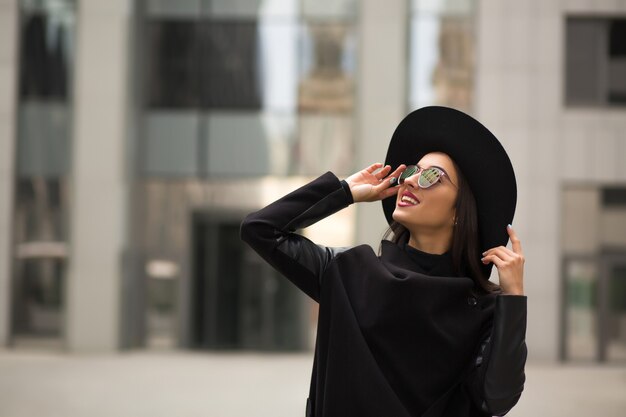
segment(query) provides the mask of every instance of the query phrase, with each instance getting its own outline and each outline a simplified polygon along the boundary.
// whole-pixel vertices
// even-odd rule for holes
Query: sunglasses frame
[[[405,169],[400,175],[398,179],[398,183],[403,184],[406,179],[410,177],[419,173],[420,176],[417,182],[420,187],[425,189],[430,187],[440,182],[442,177],[446,176],[452,185],[456,187],[456,186],[451,180],[449,176],[441,169],[437,167],[422,168],[417,165],[408,165]],[[430,170],[434,171],[438,176],[437,181],[433,182],[434,183],[423,184],[422,178],[427,178],[428,176],[423,177],[422,174],[430,171]],[[405,173],[411,169],[415,171],[405,176]]]

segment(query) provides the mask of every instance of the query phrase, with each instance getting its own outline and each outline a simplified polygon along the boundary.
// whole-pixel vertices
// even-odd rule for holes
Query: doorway
[[[622,363],[626,364],[626,251],[612,250],[605,250],[601,255],[601,260],[599,294],[599,307],[598,326],[600,330],[598,348],[598,360],[602,362]]]
[[[307,302],[304,295],[289,281],[277,272],[240,239],[239,229],[243,216],[234,218],[230,213],[194,213],[192,223],[193,230],[192,289],[192,344],[193,348],[216,350],[302,350],[308,346]]]
[[[598,256],[567,256],[564,260],[562,327],[561,360],[572,361],[626,363],[626,251],[614,249],[603,249]]]

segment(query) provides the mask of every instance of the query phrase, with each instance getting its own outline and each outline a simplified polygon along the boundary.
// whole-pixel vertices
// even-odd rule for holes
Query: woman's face
[[[446,230],[454,226],[455,210],[455,204],[458,191],[457,173],[449,156],[441,152],[426,153],[417,164],[421,168],[419,172],[407,178],[399,187],[396,202],[396,206],[392,216],[394,220],[406,227],[412,232]],[[442,176],[437,183],[425,189],[418,186],[418,179],[423,170],[432,166],[441,167],[447,174]],[[408,196],[420,202],[415,204],[403,197]],[[406,165],[410,165],[415,162],[407,161]]]

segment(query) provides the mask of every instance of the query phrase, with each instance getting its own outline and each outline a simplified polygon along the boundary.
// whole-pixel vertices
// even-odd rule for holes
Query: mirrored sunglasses
[[[428,188],[440,181],[442,177],[446,175],[444,171],[436,167],[432,167],[425,169],[423,169],[415,165],[408,165],[399,177],[398,184],[403,184],[405,180],[411,176],[416,174],[421,171],[418,181],[418,185],[422,188]]]

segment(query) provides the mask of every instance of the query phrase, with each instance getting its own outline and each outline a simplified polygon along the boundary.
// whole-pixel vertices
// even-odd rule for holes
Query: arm
[[[523,295],[496,295],[493,325],[488,333],[483,336],[482,342],[474,361],[474,365],[466,382],[468,390],[474,403],[483,411],[499,416],[507,414],[515,405],[518,401],[524,388],[525,376],[524,368],[527,356],[527,347],[525,342],[527,307],[527,297]]]
[[[346,207],[354,202],[347,182],[339,180],[332,172],[328,171],[323,175],[265,207],[246,216],[240,226],[240,237],[271,265],[310,297],[319,302],[321,278],[326,267],[335,256],[348,248],[331,248],[316,244],[305,237],[292,232],[306,227]]]
[[[297,229],[306,227],[356,202],[382,200],[397,193],[398,188],[391,186],[393,178],[397,178],[405,167],[402,163],[388,178],[392,166],[383,167],[381,163],[375,163],[341,181],[330,170],[311,182],[290,193],[259,211],[249,214],[240,225],[240,238],[247,243],[263,258],[314,300],[319,302],[321,279],[329,263],[341,252],[349,248],[330,248],[315,244],[303,236],[293,233]]]

